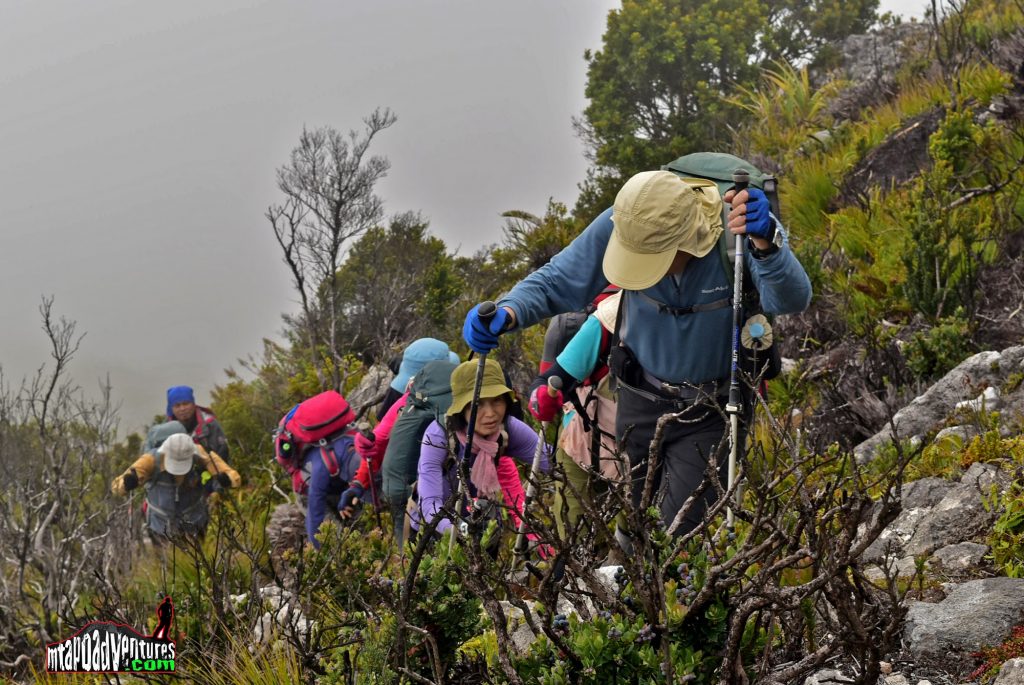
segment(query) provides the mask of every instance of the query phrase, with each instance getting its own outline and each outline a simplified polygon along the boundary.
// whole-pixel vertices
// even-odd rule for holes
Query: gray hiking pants
[[[727,488],[729,436],[729,422],[718,410],[708,404],[712,398],[682,400],[666,397],[645,381],[636,389],[619,382],[618,387],[618,409],[615,434],[621,443],[625,435],[624,449],[629,459],[633,507],[639,507],[648,470],[648,455],[658,419],[664,414],[683,412],[678,421],[670,421],[666,427],[659,451],[660,459],[654,475],[653,491],[656,503],[660,497],[660,509],[663,525],[668,528],[687,499],[704,479],[709,459],[714,455],[718,458],[717,470],[723,489]],[[702,497],[691,509],[674,534],[680,535],[692,530],[699,524],[706,509],[718,499],[719,493],[710,483]],[[740,444],[745,443],[745,420],[741,419]],[[724,406],[726,399],[718,396],[719,406]],[[716,452],[719,442],[724,441],[723,450]]]

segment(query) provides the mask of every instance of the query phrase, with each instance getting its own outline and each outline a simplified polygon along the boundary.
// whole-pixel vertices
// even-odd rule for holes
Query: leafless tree
[[[390,165],[385,157],[368,155],[369,148],[376,135],[396,123],[397,117],[388,109],[378,109],[364,119],[364,132],[350,131],[347,137],[332,128],[304,129],[288,163],[277,170],[277,185],[285,199],[279,204],[270,205],[265,215],[271,224],[289,270],[302,308],[301,314],[291,322],[309,354],[322,384],[338,388],[342,385],[345,347],[338,339],[339,288],[335,280],[348,243],[379,221],[383,213],[382,201],[374,192],[375,184],[386,175]]]
[[[43,298],[40,312],[52,359],[14,389],[0,377],[0,475],[5,485],[0,491],[0,621],[0,669],[22,669],[36,646],[64,638],[89,610],[82,599],[97,590],[114,586],[130,562],[132,545],[128,544],[132,529],[127,523],[127,508],[106,497],[106,486],[116,465],[110,463],[115,434],[117,406],[112,402],[109,381],[102,383],[100,401],[87,401],[78,387],[67,379],[67,370],[82,340],[73,321],[54,315],[52,298]]]

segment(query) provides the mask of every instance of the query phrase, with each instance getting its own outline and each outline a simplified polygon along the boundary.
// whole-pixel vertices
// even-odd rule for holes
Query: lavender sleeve
[[[450,491],[444,476],[444,463],[447,456],[447,445],[443,429],[435,420],[427,429],[422,440],[418,468],[417,490],[421,515],[420,530],[428,526],[433,519],[438,516]],[[446,517],[438,522],[436,530],[441,534],[451,528],[451,522]]]

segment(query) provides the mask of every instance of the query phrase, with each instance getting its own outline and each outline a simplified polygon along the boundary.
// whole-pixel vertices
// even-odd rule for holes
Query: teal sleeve
[[[574,337],[570,340],[556,359],[557,364],[580,383],[591,374],[597,364],[602,338],[602,326],[596,317],[591,315],[586,320]]]

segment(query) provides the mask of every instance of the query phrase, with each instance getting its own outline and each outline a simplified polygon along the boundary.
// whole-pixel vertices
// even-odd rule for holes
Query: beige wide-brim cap
[[[461,414],[472,401],[477,371],[479,364],[478,360],[471,360],[461,364],[453,370],[451,377],[452,403],[446,413],[449,417]],[[493,398],[512,393],[511,389],[505,384],[504,374],[499,363],[489,357],[485,362],[484,372],[480,394],[480,399]]]
[[[722,229],[720,222],[715,230],[704,211],[702,198],[696,190],[673,173],[659,170],[637,173],[625,183],[616,196],[612,218],[614,226],[603,260],[603,272],[609,282],[626,289],[641,290],[653,286],[665,276],[677,252],[681,250],[699,257],[705,256],[714,246]]]
[[[164,460],[164,469],[169,473],[176,476],[185,475],[191,471],[193,463],[193,458],[196,452],[195,445],[190,435],[178,433],[170,436],[166,439],[158,450]]]

